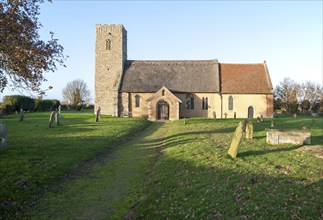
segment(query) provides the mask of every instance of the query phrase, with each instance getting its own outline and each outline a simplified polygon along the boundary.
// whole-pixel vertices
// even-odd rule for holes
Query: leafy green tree
[[[55,71],[57,64],[63,65],[66,58],[63,52],[63,48],[54,37],[54,33],[50,32],[51,36],[50,40],[46,42],[40,39],[38,32],[42,24],[37,20],[40,13],[40,4],[44,2],[44,0],[0,0],[0,93],[6,87],[18,90],[22,89],[27,91],[31,91],[40,94],[45,93],[40,88],[42,82],[46,81],[43,73],[50,71]]]
[[[38,111],[45,111],[56,110],[60,104],[60,102],[58,100],[54,99],[39,99],[35,101],[35,110]]]
[[[10,106],[9,108],[13,111],[20,111],[20,109],[22,109],[26,111],[31,111],[34,109],[35,103],[34,99],[30,98],[32,97],[17,95],[12,95],[10,96],[5,96],[3,100],[3,104],[6,105]]]

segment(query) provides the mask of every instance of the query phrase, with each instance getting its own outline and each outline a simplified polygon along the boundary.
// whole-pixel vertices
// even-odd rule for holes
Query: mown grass
[[[18,122],[18,115],[11,115],[0,120],[5,123],[8,129],[8,151],[0,153],[0,219],[9,219],[18,218],[26,209],[36,203],[41,196],[64,179],[64,177],[68,179],[71,173],[77,174],[87,161],[88,162],[102,154],[115,149],[119,144],[130,136],[146,127],[150,123],[142,119],[133,119],[111,118],[103,117],[99,123],[95,123],[94,115],[86,112],[82,113],[78,112],[63,112],[63,118],[60,125],[50,129],[48,127],[49,112],[42,113],[26,113],[25,118],[23,122]]]
[[[227,156],[227,150],[234,130],[239,120],[190,119],[185,126],[181,120],[167,125],[168,131],[167,135],[161,140],[156,139],[150,143],[158,142],[162,143],[161,155],[149,179],[145,184],[143,193],[139,203],[134,210],[137,218],[142,219],[323,219],[323,196],[322,187],[323,161],[310,153],[303,153],[296,150],[301,146],[285,145],[273,146],[266,144],[265,129],[270,127],[271,120],[267,120],[262,123],[254,123],[254,140],[243,139],[237,159],[234,160]],[[311,118],[280,118],[274,120],[275,127],[282,129],[301,129],[305,124],[312,133],[312,145],[322,145],[323,131],[323,123],[322,118],[316,120],[314,125]]]
[[[254,137],[251,141],[243,138],[237,159],[233,160],[227,154],[233,132],[240,120],[186,119],[188,123],[184,125],[183,120],[164,123],[154,123],[140,134],[121,144],[120,140],[148,125],[147,121],[135,119],[104,118],[99,124],[93,123],[94,116],[87,114],[65,114],[62,126],[47,130],[48,113],[26,115],[26,120],[21,125],[14,116],[4,119],[15,138],[10,138],[11,148],[1,156],[1,176],[8,179],[2,186],[1,193],[2,217],[37,219],[120,219],[126,216],[130,219],[314,219],[323,219],[323,197],[322,188],[323,162],[312,153],[299,151],[300,146],[290,144],[273,146],[266,144],[266,133],[265,128],[269,128],[272,119],[268,119],[261,123],[254,122]],[[275,128],[286,129],[302,129],[305,125],[312,133],[312,145],[323,145],[323,118],[317,118],[313,124],[312,118],[274,118]],[[35,203],[31,210],[24,209]],[[70,174],[65,178],[60,178],[64,174]]]

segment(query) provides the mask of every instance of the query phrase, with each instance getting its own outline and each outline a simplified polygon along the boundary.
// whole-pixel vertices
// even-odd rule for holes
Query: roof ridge
[[[206,64],[216,64],[218,63],[217,60],[127,60],[127,63],[130,64],[136,65],[137,64],[156,65],[169,64],[175,65],[192,64],[190,65],[195,64],[199,65]]]
[[[221,63],[223,62],[219,63],[219,64],[230,65],[263,65],[263,63]]]

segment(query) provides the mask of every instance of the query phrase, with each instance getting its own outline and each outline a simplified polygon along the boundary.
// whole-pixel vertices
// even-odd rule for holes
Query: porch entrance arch
[[[157,120],[169,120],[169,104],[165,101],[159,101],[157,104]]]

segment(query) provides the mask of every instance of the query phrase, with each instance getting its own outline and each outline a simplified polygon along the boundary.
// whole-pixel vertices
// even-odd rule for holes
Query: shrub
[[[3,100],[3,105],[7,107],[8,108],[6,109],[11,111],[6,113],[11,113],[16,111],[20,111],[20,109],[23,109],[25,111],[31,111],[34,109],[35,103],[34,99],[30,98],[32,97],[17,95],[13,95],[9,96],[5,96]],[[10,106],[12,107],[9,107]]]
[[[60,102],[58,100],[54,99],[46,99],[42,100],[36,100],[35,107],[35,111],[49,111],[57,109],[60,104]]]

